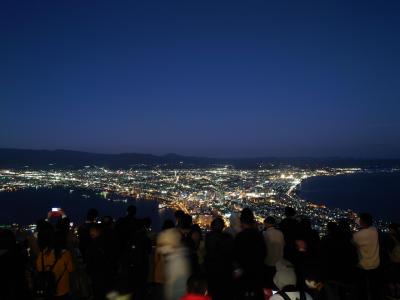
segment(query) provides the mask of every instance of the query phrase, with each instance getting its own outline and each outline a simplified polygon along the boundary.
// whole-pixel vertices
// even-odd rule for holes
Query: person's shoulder
[[[270,300],[283,300],[283,297],[278,294],[274,294],[271,298],[268,299]]]
[[[283,236],[282,230],[279,230],[281,229],[274,227],[269,228],[266,232],[269,232],[273,234],[277,234],[281,235],[282,234]]]
[[[310,294],[306,293],[305,292],[306,300],[313,300],[312,296]]]
[[[70,251],[65,249],[63,249],[60,256],[60,259],[68,261],[68,260],[72,260],[72,255]]]

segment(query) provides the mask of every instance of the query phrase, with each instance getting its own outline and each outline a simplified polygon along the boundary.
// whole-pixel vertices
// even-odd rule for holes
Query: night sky
[[[2,0],[0,4],[0,147],[39,149],[67,149],[109,153],[134,152],[161,154],[173,152],[178,154],[224,157],[291,156],[400,157],[400,1],[358,1],[212,0],[109,1],[89,0],[44,1],[36,0]]]

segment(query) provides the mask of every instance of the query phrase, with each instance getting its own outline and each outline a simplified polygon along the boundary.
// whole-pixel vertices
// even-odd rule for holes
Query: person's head
[[[296,286],[297,279],[296,274],[294,268],[294,266],[287,261],[281,260],[283,261],[279,261],[276,265],[276,272],[273,279],[274,284],[278,287],[279,291],[286,287],[291,286]]]
[[[143,223],[144,227],[148,230],[150,230],[152,225],[152,219],[150,217],[146,217],[144,218],[143,219]]]
[[[163,223],[162,228],[160,229],[164,230],[172,228],[176,227],[175,226],[174,222],[170,219],[166,219]]]
[[[86,216],[86,220],[90,222],[95,222],[99,215],[99,213],[97,209],[93,208],[89,209]]]
[[[160,253],[167,255],[176,251],[176,249],[180,248],[182,244],[181,243],[182,236],[180,232],[175,228],[171,228],[169,229],[163,230],[159,235],[157,239],[157,248]]]
[[[70,219],[67,217],[63,217],[65,218],[60,218],[60,219],[57,224],[56,227],[57,230],[60,230],[66,233],[70,230]]]
[[[269,216],[265,218],[264,221],[264,226],[267,228],[275,227],[276,223],[276,219],[274,217],[270,216]]]
[[[352,234],[350,226],[350,223],[348,219],[344,218],[343,219],[339,219],[338,224],[338,232],[340,235],[342,237],[346,239],[350,239],[352,238]]]
[[[289,206],[285,207],[284,213],[286,217],[294,217],[296,214],[296,210],[292,207]]]
[[[301,218],[300,222],[300,226],[301,226],[303,230],[308,231],[312,230],[311,222],[309,218]]]
[[[360,225],[363,228],[367,228],[372,226],[373,224],[373,218],[371,214],[367,213],[362,213],[359,215]]]
[[[67,246],[67,237],[65,232],[61,230],[56,230],[54,234],[54,249],[56,256],[59,256],[64,248],[65,250]]]
[[[216,217],[211,223],[211,230],[212,232],[216,232],[221,233],[223,230],[225,225],[223,219],[220,217]]]
[[[328,222],[327,226],[327,230],[328,234],[332,236],[337,234],[338,230],[338,226],[336,222]]]
[[[200,226],[198,224],[194,224],[191,226],[190,235],[192,239],[195,243],[196,244],[200,243],[200,242],[202,238],[202,232]]]
[[[204,295],[202,296],[207,295],[208,291],[207,281],[206,281],[204,277],[197,275],[191,275],[187,281],[187,294]]]
[[[182,218],[183,218],[185,214],[184,211],[180,210],[176,210],[174,214],[176,222],[176,224],[179,228]]]
[[[101,224],[95,223],[93,223],[89,230],[90,237],[94,240],[100,237],[102,233],[102,228]]]
[[[180,222],[179,224],[181,229],[185,231],[190,231],[192,224],[192,217],[190,215],[186,214],[184,214],[180,220]]]
[[[234,212],[232,212],[229,218],[229,228],[235,233],[239,232],[241,229],[240,219],[238,214]]]
[[[43,230],[51,229],[54,227],[51,224],[44,219],[39,219],[36,223],[36,231],[39,232]]]
[[[323,271],[321,269],[318,265],[309,265],[304,268],[304,277],[307,287],[313,290],[318,290],[318,291],[322,289],[324,281],[323,275]]]
[[[105,228],[109,228],[107,229],[113,228],[114,224],[114,219],[110,216],[103,216],[101,222],[101,223],[104,227]]]
[[[127,215],[131,217],[135,217],[136,215],[137,209],[135,205],[128,205],[128,206],[126,210]]]
[[[391,236],[400,241],[400,225],[396,223],[391,223],[388,228],[389,228],[389,232]]]
[[[38,232],[38,245],[41,251],[46,249],[49,251],[53,249],[54,247],[55,237],[55,233],[53,227],[45,227],[47,228],[43,228],[39,231]]]
[[[241,213],[240,217],[240,221],[243,228],[247,228],[252,227],[255,225],[255,219],[252,211],[248,208],[244,208]]]

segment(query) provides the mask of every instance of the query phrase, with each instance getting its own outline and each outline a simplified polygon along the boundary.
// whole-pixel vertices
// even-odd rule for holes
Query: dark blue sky
[[[96,1],[68,0],[34,1],[2,0],[0,7],[0,147],[47,149],[70,149],[100,152],[142,152],[158,154],[173,152],[182,154],[216,156],[319,156],[400,157],[400,1],[332,1],[188,0]]]

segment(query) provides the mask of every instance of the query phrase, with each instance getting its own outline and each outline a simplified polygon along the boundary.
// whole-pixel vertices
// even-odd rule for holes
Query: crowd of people
[[[257,224],[253,212],[246,207],[238,214],[232,213],[227,228],[223,218],[215,217],[206,231],[194,223],[191,216],[180,210],[175,212],[175,220],[166,220],[158,234],[152,231],[150,218],[139,219],[136,215],[136,207],[131,205],[127,209],[126,215],[115,221],[111,216],[100,216],[96,209],[88,210],[85,223],[73,228],[65,215],[54,220],[39,220],[34,234],[21,236],[8,229],[0,229],[0,299],[103,299],[226,300],[281,300],[400,299],[400,226],[392,223],[387,234],[380,233],[374,226],[372,215],[365,213],[359,214],[358,229],[352,228],[347,220],[328,223],[325,236],[321,236],[312,226],[312,220],[296,215],[294,208],[286,207],[281,221],[271,215],[266,217],[263,224]]]

